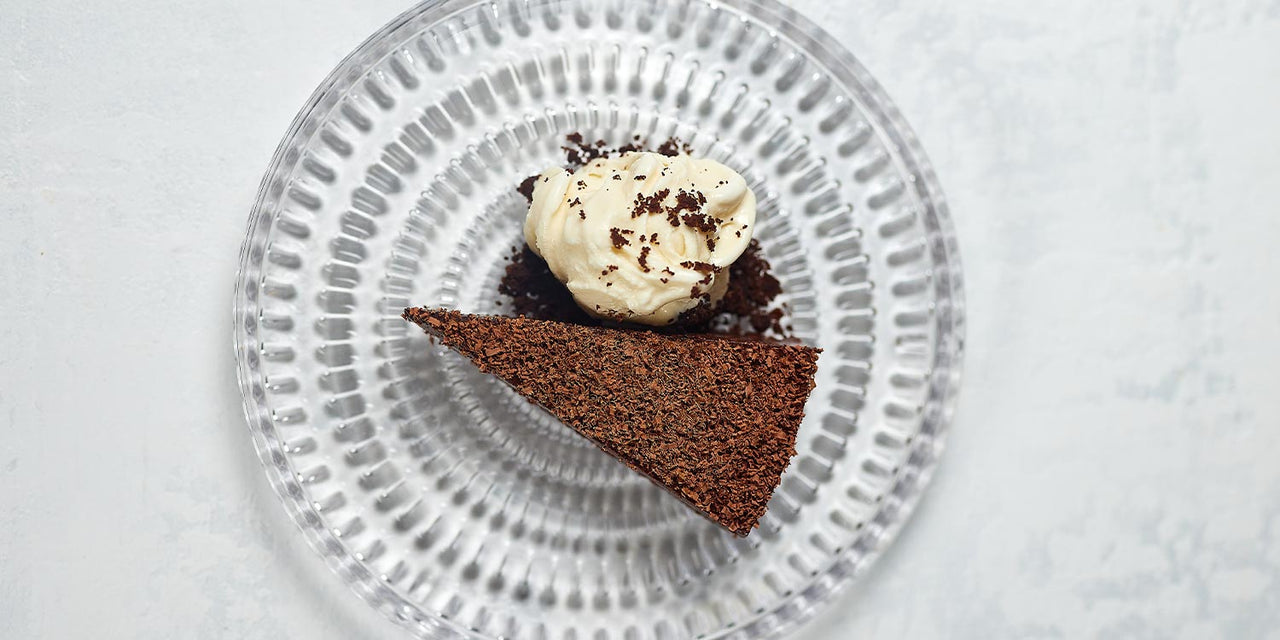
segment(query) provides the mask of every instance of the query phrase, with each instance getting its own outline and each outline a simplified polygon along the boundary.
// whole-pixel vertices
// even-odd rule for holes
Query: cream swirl
[[[548,169],[537,178],[523,232],[528,246],[545,260],[553,274],[565,284],[581,307],[594,316],[652,325],[667,325],[700,304],[714,304],[722,298],[729,282],[728,266],[737,259],[749,244],[755,221],[756,198],[740,175],[719,162],[682,155],[668,156],[647,152],[633,152],[595,160],[572,173],[560,168]]]

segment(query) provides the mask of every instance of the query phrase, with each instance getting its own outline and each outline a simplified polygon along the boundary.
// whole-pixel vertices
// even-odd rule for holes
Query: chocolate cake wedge
[[[402,314],[444,344],[472,360],[480,370],[496,376],[606,451],[734,534],[745,536],[755,527],[795,450],[796,435],[812,386],[819,350],[807,346],[702,335],[667,335],[650,331],[587,326],[519,317],[481,316],[428,308],[409,308]]]

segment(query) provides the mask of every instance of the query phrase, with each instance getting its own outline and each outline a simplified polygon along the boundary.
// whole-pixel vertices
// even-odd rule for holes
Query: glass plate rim
[[[965,307],[957,237],[939,181],[916,135],[889,96],[852,53],[812,21],[776,0],[705,0],[750,15],[816,57],[836,79],[865,103],[881,133],[888,138],[912,178],[909,186],[921,200],[933,272],[944,271],[946,277],[934,279],[935,308],[945,305],[947,312],[933,314],[936,332],[932,382],[923,406],[937,409],[921,413],[933,422],[931,437],[917,442],[889,492],[898,499],[894,506],[881,505],[871,520],[881,525],[879,532],[865,532],[805,588],[739,625],[707,636],[723,637],[752,628],[768,629],[764,637],[780,637],[811,619],[823,604],[838,596],[885,551],[914,511],[931,480],[954,418],[964,354]],[[257,374],[256,343],[257,279],[265,259],[264,241],[271,229],[273,201],[284,193],[283,181],[299,160],[293,150],[305,129],[326,117],[341,95],[357,82],[363,65],[388,53],[393,34],[423,24],[439,22],[474,5],[477,0],[425,0],[398,15],[355,47],[319,84],[291,122],[264,173],[251,208],[246,233],[240,248],[233,295],[233,346],[243,411],[255,448],[272,489],[315,552],[362,599],[396,623],[426,638],[484,638],[454,621],[430,614],[379,580],[332,531],[296,481],[296,472],[283,452],[284,443],[276,429]],[[901,481],[907,468],[914,471],[911,483]]]

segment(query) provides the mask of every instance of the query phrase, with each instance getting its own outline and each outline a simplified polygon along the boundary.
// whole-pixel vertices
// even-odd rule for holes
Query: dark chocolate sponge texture
[[[436,309],[409,308],[402,315],[469,359],[482,371],[495,375],[606,451],[737,535],[746,535],[756,525],[794,452],[796,435],[813,382],[819,350],[807,346],[699,335],[666,335],[648,331],[586,326],[519,317],[477,316]]]

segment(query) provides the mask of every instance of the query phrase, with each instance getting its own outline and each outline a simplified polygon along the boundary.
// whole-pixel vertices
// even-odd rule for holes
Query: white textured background
[[[1280,638],[1280,150],[1280,1],[807,0],[794,4],[842,39],[882,82],[920,134],[952,203],[967,279],[969,348],[959,418],[936,481],[900,540],[861,583],[799,635],[808,639],[1061,637]],[[407,5],[395,0],[344,2],[54,2],[0,0],[0,638],[396,638],[399,632],[346,591],[304,544],[266,485],[241,417],[230,348],[230,287],[247,212],[271,152],[304,98],[345,53]]]

